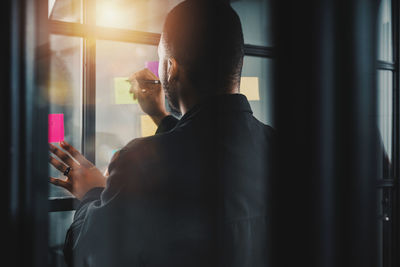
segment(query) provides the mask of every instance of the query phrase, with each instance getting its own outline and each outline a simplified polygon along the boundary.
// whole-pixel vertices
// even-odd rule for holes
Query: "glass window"
[[[392,144],[393,116],[393,102],[393,72],[384,70],[379,70],[378,73],[378,124],[384,151],[390,162],[392,159]],[[383,172],[386,177],[389,175],[387,167],[384,162],[383,168]]]
[[[378,60],[388,61],[393,62],[393,51],[392,28],[392,13],[391,0],[382,0],[380,3],[378,17]]]
[[[81,142],[82,94],[81,83],[82,85],[81,52],[81,46],[82,40],[81,38],[56,35],[50,35],[50,53],[49,90],[48,94],[49,98],[49,114],[64,114],[64,137],[66,141],[70,143],[79,150],[81,149]],[[61,196],[70,196],[69,192],[62,188],[50,184],[50,197]],[[58,178],[63,178],[62,174],[49,164],[50,171],[50,176]]]
[[[129,0],[116,0],[112,1],[106,0],[96,0],[96,22],[98,26],[128,29],[141,31],[161,33],[164,21],[167,14],[170,10],[184,0],[137,0],[133,1]]]
[[[130,86],[125,80],[131,74],[144,68],[146,63],[152,61],[158,61],[157,46],[152,46],[118,42],[98,40],[96,47],[97,51],[96,58],[96,166],[104,172],[114,152],[123,147],[131,140],[138,137],[154,134],[156,130],[155,124],[142,111],[138,103],[133,101],[133,96],[128,93]]]
[[[63,253],[63,249],[66,233],[73,220],[73,217],[76,211],[67,211],[65,212],[50,212],[49,215],[49,262],[48,266],[59,267],[67,267],[65,262]]]
[[[271,18],[272,14],[271,9],[271,2],[268,0],[231,0],[231,5],[233,9],[237,12],[241,20],[244,36],[245,43],[248,44],[264,46],[273,46],[274,44],[272,37],[272,22]]]
[[[53,20],[58,20],[68,22],[82,23],[82,0],[48,0],[48,17]]]
[[[245,56],[241,82],[240,91],[242,94],[246,95],[249,101],[255,117],[262,122],[271,126],[273,126],[272,115],[273,108],[272,104],[273,79],[272,81],[273,73],[272,74],[273,66],[273,60],[268,58],[255,57],[251,56]]]

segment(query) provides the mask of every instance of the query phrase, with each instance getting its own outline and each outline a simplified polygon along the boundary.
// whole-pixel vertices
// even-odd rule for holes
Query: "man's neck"
[[[183,115],[192,108],[203,100],[203,99],[208,98],[214,96],[226,94],[238,94],[239,92],[239,84],[236,84],[236,83],[222,91],[218,92],[218,90],[215,90],[216,93],[212,94],[206,94],[202,95],[195,92],[201,92],[202,90],[187,86],[184,91],[186,93],[185,95],[181,95],[179,101],[179,108],[182,114]]]
[[[185,101],[180,101],[180,110],[182,115],[183,115],[197,104],[201,101],[198,98],[197,100],[187,101],[183,102]]]
[[[204,99],[209,98],[215,96],[233,94],[237,94],[240,92],[237,90],[233,90],[227,92],[216,94],[207,95],[202,97],[191,98],[190,101],[188,98],[188,101],[180,101],[180,109],[182,116],[199,103],[203,101]]]

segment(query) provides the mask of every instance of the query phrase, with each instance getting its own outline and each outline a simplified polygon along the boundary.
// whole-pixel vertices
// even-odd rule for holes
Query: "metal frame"
[[[55,198],[50,198],[49,212],[68,211],[75,210],[76,208],[79,204],[79,200],[75,199],[77,198],[67,197],[53,197]]]
[[[393,219],[392,246],[393,251],[392,260],[392,266],[399,266],[400,262],[400,256],[398,252],[400,249],[400,177],[400,166],[399,162],[400,158],[400,112],[399,114],[400,106],[400,76],[399,72],[400,56],[400,21],[399,17],[400,13],[400,7],[399,0],[392,0],[392,17],[394,48],[393,54],[395,63],[395,68],[393,78],[393,90],[394,88],[393,96],[394,100],[393,104],[394,110],[394,123],[393,127],[394,131],[393,135],[394,137],[393,143],[394,147],[393,173],[395,181],[393,188],[394,189],[392,209],[393,213],[392,215]]]
[[[96,38],[89,36],[91,37],[84,38],[83,49],[83,72],[82,109],[83,113],[82,130],[82,154],[91,162],[95,163],[95,149],[96,141],[95,137],[96,127],[96,58]],[[87,0],[83,2],[83,19],[84,25],[95,25],[96,21],[95,10],[95,0]]]
[[[395,186],[396,182],[396,180],[394,179],[382,179],[378,180],[378,182],[377,187],[380,188],[388,188],[386,187],[393,188]]]
[[[108,40],[133,43],[153,45],[158,45],[160,34],[129,30],[97,26],[81,24],[77,23],[65,22],[51,20],[49,22],[50,32],[53,34],[57,34],[71,36],[76,36],[86,38]]]
[[[50,21],[49,24],[51,34],[56,34],[81,37],[99,40],[106,40],[152,45],[158,45],[161,35],[162,34],[146,32],[122,29],[105,27],[88,25],[76,23],[56,21]],[[244,50],[246,56],[253,56],[271,58],[275,56],[274,48],[270,47],[245,44]]]
[[[397,64],[392,62],[388,62],[379,60],[377,62],[377,69],[382,70],[398,71],[397,70]]]
[[[399,113],[400,103],[399,82],[400,78],[399,73],[399,49],[400,51],[399,34],[400,27],[399,20],[400,9],[399,4],[399,0],[392,0],[392,26],[393,54],[394,62],[377,61],[377,70],[387,70],[393,72],[393,98],[392,103],[393,107],[392,148],[393,153],[392,158],[392,170],[390,173],[390,177],[386,177],[378,182],[378,188],[383,189],[383,209],[387,211],[388,219],[386,220],[384,215],[381,219],[383,219],[383,266],[386,267],[398,266],[400,262],[399,250],[400,240],[400,211],[399,209],[400,205],[399,168],[400,150],[399,146],[400,134],[399,130],[400,118]]]

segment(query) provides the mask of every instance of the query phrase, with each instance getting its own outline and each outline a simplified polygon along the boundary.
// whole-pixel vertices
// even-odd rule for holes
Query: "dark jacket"
[[[125,146],[109,166],[109,176],[106,188],[94,188],[85,195],[77,210],[72,224],[67,235],[64,251],[67,262],[76,266],[226,266],[233,267],[238,266],[265,267],[267,260],[267,225],[268,183],[273,175],[273,160],[274,130],[253,118],[251,109],[245,96],[238,94],[210,97],[190,110],[178,121],[170,116],[163,120],[155,136],[135,139]]]

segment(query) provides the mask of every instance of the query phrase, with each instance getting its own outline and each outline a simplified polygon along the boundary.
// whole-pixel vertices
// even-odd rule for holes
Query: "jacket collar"
[[[210,96],[204,99],[184,114],[176,126],[180,126],[190,120],[198,114],[204,112],[202,111],[207,111],[213,113],[228,113],[236,111],[247,112],[252,113],[250,105],[245,95],[239,94],[224,94],[220,95]]]

